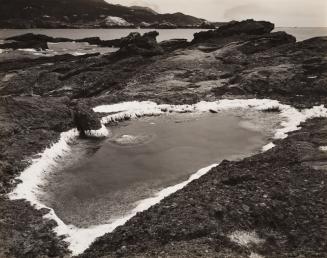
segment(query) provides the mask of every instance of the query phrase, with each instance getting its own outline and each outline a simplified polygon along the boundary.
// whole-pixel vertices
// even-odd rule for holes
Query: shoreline
[[[77,131],[71,130],[61,134],[60,140],[49,149],[42,153],[40,158],[33,161],[32,165],[22,172],[18,179],[23,182],[17,185],[15,189],[9,194],[10,200],[24,199],[30,202],[35,208],[40,209],[46,208],[51,211],[43,217],[47,219],[55,220],[58,225],[54,231],[59,235],[68,235],[66,240],[70,245],[70,250],[74,255],[78,255],[88,248],[93,241],[98,237],[111,232],[117,227],[123,225],[138,213],[145,210],[158,203],[164,198],[183,188],[192,181],[207,173],[214,167],[218,166],[218,164],[214,164],[199,170],[186,181],[171,187],[166,188],[158,193],[153,197],[140,201],[138,206],[131,211],[129,215],[116,219],[113,223],[96,226],[92,226],[84,229],[69,225],[64,224],[52,208],[45,206],[37,200],[37,186],[40,185],[46,173],[51,173],[51,167],[55,166],[57,157],[62,158],[69,149],[68,143],[77,136]],[[94,108],[94,111],[105,113],[118,113],[102,118],[102,130],[90,132],[90,135],[101,137],[105,137],[107,132],[104,126],[110,122],[125,120],[126,118],[133,119],[144,116],[177,112],[209,112],[213,110],[219,112],[230,109],[248,109],[263,110],[276,107],[280,109],[280,116],[287,120],[281,123],[282,128],[276,130],[274,139],[283,139],[287,137],[287,133],[297,130],[300,123],[310,118],[317,116],[323,116],[327,117],[327,108],[315,107],[311,109],[300,112],[290,106],[281,104],[277,101],[273,100],[263,100],[250,99],[246,100],[223,100],[209,103],[204,101],[194,105],[158,105],[153,102],[131,102],[100,106]],[[263,146],[262,151],[266,151],[274,147],[273,143],[269,143],[265,146]],[[33,171],[33,177],[29,174]]]

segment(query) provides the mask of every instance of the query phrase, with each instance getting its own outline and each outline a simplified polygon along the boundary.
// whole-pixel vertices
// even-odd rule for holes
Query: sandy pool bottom
[[[84,139],[79,139],[71,145],[72,151],[68,156],[61,160],[56,170],[51,173],[42,187],[44,191],[37,197],[46,205],[54,209],[56,213],[66,224],[70,224],[80,227],[86,227],[108,223],[119,217],[128,214],[137,204],[141,200],[152,196],[157,192],[167,187],[184,181],[199,169],[226,159],[240,159],[258,152],[270,141],[275,129],[279,126],[280,120],[278,114],[244,110],[242,111],[231,111],[213,114],[201,114],[193,113],[166,115],[155,117],[144,117],[137,120],[126,121],[114,126],[110,126],[111,136],[104,140]]]

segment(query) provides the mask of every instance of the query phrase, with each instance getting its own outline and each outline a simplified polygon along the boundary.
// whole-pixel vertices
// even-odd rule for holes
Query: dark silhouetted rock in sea
[[[49,42],[53,43],[64,42],[84,42],[88,43],[92,45],[97,45],[103,47],[113,47],[118,48],[125,47],[131,44],[136,44],[140,47],[146,49],[150,49],[157,45],[156,38],[159,34],[156,32],[150,32],[146,33],[141,38],[141,34],[137,33],[132,33],[125,37],[119,39],[107,40],[103,40],[98,37],[92,37],[77,39],[73,39],[56,37],[52,37],[44,35],[38,34],[29,33],[17,36],[6,38],[4,44],[0,44],[0,49],[4,49],[9,48],[15,49],[22,48],[20,49],[28,48],[32,48],[38,50],[48,49],[47,43]],[[187,41],[183,39],[184,40],[179,40],[179,43]],[[173,41],[170,43],[173,44]]]
[[[41,41],[18,41],[16,42],[10,42],[2,44],[0,44],[0,49],[15,49],[13,50],[20,49],[31,49],[40,50],[44,50],[48,49],[48,47],[47,42]]]
[[[0,49],[30,49],[43,50],[48,49],[48,47],[47,43],[50,42],[54,43],[61,42],[69,42],[73,41],[72,39],[62,38],[56,38],[44,35],[39,34],[27,33],[28,34],[24,34],[7,38],[6,37],[5,42],[4,44],[0,44]]]
[[[238,21],[228,23],[219,27],[218,29],[196,33],[194,34],[194,38],[193,42],[198,42],[196,43],[212,38],[227,37],[237,35],[259,35],[267,33],[270,33],[274,28],[274,24],[264,21],[255,21],[251,19],[243,21],[239,22],[236,22]]]
[[[148,56],[152,56],[159,55],[164,53],[164,51],[157,42],[156,38],[159,34],[158,32],[154,31],[146,33],[145,34],[141,36],[141,34],[137,32],[130,33],[127,37],[121,39],[120,46],[121,48],[117,52],[112,55],[119,58],[126,57],[130,57],[135,55]]]
[[[4,40],[23,42],[31,41],[50,42],[54,43],[61,42],[69,42],[73,41],[72,39],[64,38],[56,38],[45,35],[39,34],[28,33],[24,34],[7,38]]]

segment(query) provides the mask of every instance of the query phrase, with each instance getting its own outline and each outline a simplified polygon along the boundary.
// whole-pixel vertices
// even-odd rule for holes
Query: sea
[[[153,29],[0,29],[0,40],[10,37],[18,35],[27,33],[42,34],[54,37],[64,37],[68,38],[77,39],[89,37],[99,37],[104,40],[116,39],[127,36],[130,32],[140,32],[141,34],[147,32],[155,30]],[[299,42],[308,39],[312,37],[323,36],[327,36],[327,27],[277,27],[274,31],[285,31],[290,34],[295,36]],[[158,32],[159,32],[158,41],[162,41],[177,38],[184,38],[189,40],[193,40],[193,34],[203,30],[199,29],[159,29]]]
[[[3,43],[6,38],[27,33],[42,34],[54,37],[61,37],[74,39],[78,39],[90,37],[99,37],[103,40],[108,40],[121,38],[126,36],[132,32],[138,32],[142,34],[154,30],[152,29],[0,29],[0,44]],[[51,56],[65,54],[80,55],[96,53],[104,54],[117,51],[117,48],[113,48],[93,46],[86,43],[65,42],[63,43],[48,43],[49,50],[43,51],[37,51],[33,49],[22,49],[13,51],[9,50],[0,50],[0,61],[5,61],[16,60],[22,58],[36,58],[40,56]],[[327,36],[327,27],[309,27],[305,28],[295,27],[279,27],[274,30],[277,31],[284,31],[296,37],[299,42],[314,37],[323,36]],[[159,42],[172,39],[183,38],[191,42],[194,34],[204,30],[198,29],[158,29],[159,35],[157,39]]]

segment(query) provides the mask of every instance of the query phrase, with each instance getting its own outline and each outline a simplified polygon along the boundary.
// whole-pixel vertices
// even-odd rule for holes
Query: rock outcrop
[[[235,85],[239,91],[235,94],[253,94],[258,96],[271,97],[278,97],[286,99],[298,99],[297,102],[314,98],[318,99],[325,98],[327,93],[326,88],[327,68],[326,63],[320,56],[327,56],[327,40],[322,38],[318,38],[303,42],[295,43],[293,38],[282,34],[277,34],[273,33],[268,38],[264,36],[260,41],[264,44],[262,45],[256,40],[254,41],[258,43],[247,43],[237,48],[239,59],[235,59],[236,50],[233,58],[228,54],[220,56],[221,60],[230,66],[236,67],[241,63],[246,64],[238,73],[233,75],[229,78],[228,83],[221,87],[215,89],[215,93],[220,96],[227,94],[232,92]],[[278,42],[282,43],[282,47],[270,47]],[[311,48],[316,44],[321,46],[318,48]],[[270,44],[265,40],[271,39]],[[251,57],[249,59],[247,53],[250,53]],[[254,64],[260,62],[260,66]],[[279,38],[277,41],[276,36]]]
[[[51,37],[46,35],[38,34],[29,33],[7,38],[5,39],[5,43],[0,45],[0,49],[4,49],[9,48],[16,49],[20,48],[22,49],[27,48],[31,48],[39,50],[40,49],[45,50],[43,49],[48,49],[47,43],[74,42],[84,42],[95,45],[104,46],[115,47],[119,47],[120,39],[114,40],[104,41],[97,37],[92,37],[77,39],[73,39],[58,37]]]
[[[113,47],[118,48],[125,47],[129,44],[137,44],[144,48],[151,48],[155,45],[154,41],[159,34],[154,33],[156,32],[148,32],[150,33],[145,33],[142,38],[140,33],[132,33],[125,37],[119,39],[107,40],[103,40],[98,37],[90,37],[78,39],[73,39],[57,37],[52,37],[44,35],[38,34],[29,33],[17,36],[6,38],[4,44],[0,44],[0,49],[7,49],[5,48],[17,49],[32,48],[37,50],[41,50],[48,49],[47,43],[72,42],[84,42],[88,43],[92,45],[97,45],[103,47]],[[148,41],[148,43],[145,42]]]
[[[44,50],[48,49],[48,43],[69,42],[73,42],[74,40],[73,39],[63,38],[56,38],[39,34],[28,33],[20,35],[11,37],[5,39],[5,43],[4,44],[0,44],[0,49],[27,49]],[[83,40],[82,38],[79,42],[88,42],[88,39]]]
[[[154,56],[159,55],[164,53],[163,49],[158,44],[156,40],[156,38],[159,34],[158,32],[154,31],[146,33],[142,35],[136,32],[134,33],[130,33],[127,37],[122,39],[120,43],[121,48],[120,49],[120,50],[113,54],[116,58],[117,56],[120,58],[125,57],[129,57],[137,55],[145,56],[149,57],[150,56]]]
[[[56,222],[44,218],[43,216],[49,212],[47,209],[37,210],[26,201],[22,200],[18,200],[12,201],[0,195],[0,215],[1,219],[0,234],[0,257],[4,258],[19,257],[70,257],[71,254],[68,250],[68,244],[64,241],[62,236],[59,238],[53,230],[56,226]]]
[[[256,21],[252,20],[247,20],[239,22],[231,22],[221,26],[218,29],[196,33],[195,33],[193,42],[198,43],[210,39],[215,38],[228,37],[238,35],[258,35],[270,33],[274,28],[274,24],[264,21]]]
[[[100,120],[93,110],[92,111],[89,107],[82,103],[72,103],[73,111],[73,116],[74,124],[77,129],[79,132],[81,137],[86,137],[88,131],[97,130],[101,128],[101,124]]]
[[[40,152],[54,141],[58,139],[60,133],[66,131],[74,126],[74,122],[71,114],[71,110],[69,106],[70,101],[67,97],[57,98],[25,97],[20,97],[16,98],[7,96],[7,97],[0,97],[0,151],[1,149],[0,159],[2,162],[2,166],[0,166],[0,172],[1,192],[6,191],[10,188],[11,182],[16,176],[28,163],[26,160],[30,157]]]
[[[49,42],[55,43],[62,42],[70,42],[74,40],[66,38],[59,37],[61,38],[55,38],[50,36],[39,34],[28,33],[24,34],[6,38],[5,40],[11,41],[26,42],[30,41]]]
[[[40,41],[18,41],[16,42],[12,42],[1,44],[0,45],[0,49],[11,49],[15,50],[20,49],[31,49],[40,50],[44,50],[48,49],[48,46],[46,42]]]

